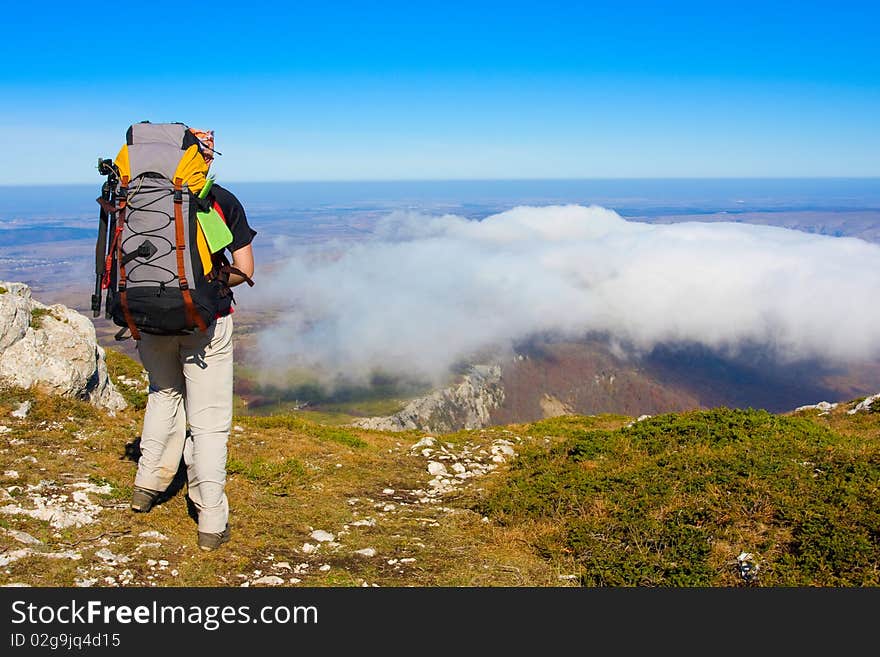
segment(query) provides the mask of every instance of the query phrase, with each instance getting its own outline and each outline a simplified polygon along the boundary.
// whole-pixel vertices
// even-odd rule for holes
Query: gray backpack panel
[[[128,147],[131,176],[128,187],[126,222],[121,235],[123,256],[133,255],[125,265],[128,288],[155,286],[179,288],[173,199],[174,195],[173,178],[183,154],[182,144],[186,127],[178,124],[134,124],[132,128],[132,143]],[[184,241],[187,247],[184,256],[185,277],[191,286],[195,283],[192,262],[192,250],[196,247],[190,232],[190,196],[184,186],[182,210]]]

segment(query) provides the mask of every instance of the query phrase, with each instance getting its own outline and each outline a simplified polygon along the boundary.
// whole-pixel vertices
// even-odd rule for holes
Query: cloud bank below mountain
[[[659,344],[696,343],[734,355],[744,345],[763,347],[780,360],[817,359],[830,363],[850,363],[880,357],[880,246],[859,239],[821,236],[782,228],[734,223],[682,223],[657,225],[628,221],[605,207],[568,205],[517,208],[476,221],[452,215],[391,214],[366,241],[292,250],[287,264],[260,284],[263,301],[284,308],[278,320],[258,336],[263,368],[303,366],[358,380],[377,370],[439,381],[456,361],[488,347],[508,347],[535,334],[579,336],[598,331],[635,350],[648,350]]]

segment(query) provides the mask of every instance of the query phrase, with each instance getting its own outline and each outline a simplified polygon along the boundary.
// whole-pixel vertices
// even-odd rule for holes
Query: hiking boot
[[[136,512],[146,513],[151,509],[160,492],[136,486],[134,486],[131,503],[131,509]]]
[[[198,545],[202,550],[209,551],[214,550],[224,543],[230,540],[231,533],[228,523],[222,532],[212,533],[198,531]]]

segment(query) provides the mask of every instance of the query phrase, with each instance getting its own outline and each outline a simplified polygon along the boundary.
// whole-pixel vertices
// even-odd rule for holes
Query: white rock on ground
[[[335,536],[331,533],[324,530],[315,530],[311,532],[310,537],[319,542],[329,542],[334,540]]]
[[[354,553],[368,558],[375,557],[377,553],[376,549],[371,547],[367,547],[369,548],[365,548],[357,550],[356,549]]]
[[[816,409],[825,412],[829,411],[837,407],[839,403],[830,403],[826,401],[822,401],[815,404],[801,406],[795,409],[796,412],[800,411],[811,410]]]
[[[108,376],[104,349],[98,344],[93,323],[83,315],[61,304],[47,306],[32,298],[30,288],[22,283],[0,281],[0,288],[6,289],[0,296],[0,383],[24,388],[35,387],[52,394],[88,400],[94,405],[113,411],[125,408],[126,403]],[[31,327],[34,311],[42,311],[38,327]]]
[[[23,531],[12,529],[8,529],[0,528],[0,534],[4,534],[25,545],[35,545],[42,544],[42,541]]]
[[[513,443],[504,439],[493,442],[491,449],[491,454],[501,454],[505,456],[515,456],[515,451],[513,448]]]
[[[16,550],[0,553],[0,567],[5,566],[24,557],[35,556],[52,559],[64,559],[79,560],[83,556],[78,552],[71,550],[56,552],[43,552],[30,548],[24,548]]]
[[[439,475],[446,474],[446,468],[444,464],[437,461],[430,461],[427,466],[428,472],[432,475],[436,476]]]
[[[857,404],[854,408],[847,411],[847,415],[848,414],[852,415],[858,412],[864,412],[870,410],[874,402],[880,399],[880,393],[876,394],[868,397],[862,401]]]
[[[284,580],[280,577],[273,575],[267,575],[253,581],[252,584],[255,585],[259,585],[276,586],[284,584]]]
[[[150,530],[139,533],[139,536],[145,538],[151,538],[159,540],[167,540],[167,536],[155,530]]]
[[[14,411],[10,412],[10,416],[17,418],[22,419],[26,418],[28,414],[31,407],[31,400],[26,400],[21,402],[18,406]]]
[[[101,559],[110,565],[114,565],[118,563],[126,563],[131,560],[129,557],[113,553],[109,548],[103,548],[95,552],[95,556]]]
[[[436,440],[430,436],[426,436],[411,446],[410,450],[414,451],[421,448],[428,448],[432,447],[436,444]]]
[[[24,515],[48,522],[54,529],[63,529],[74,526],[78,527],[96,522],[98,514],[102,511],[102,507],[92,502],[86,492],[110,492],[110,486],[98,487],[88,482],[81,482],[71,485],[81,490],[74,490],[71,495],[54,492],[53,483],[44,481],[37,484],[28,486],[25,495],[15,498],[15,502],[0,507],[0,513],[14,515]],[[23,506],[22,503],[27,503],[28,507]]]

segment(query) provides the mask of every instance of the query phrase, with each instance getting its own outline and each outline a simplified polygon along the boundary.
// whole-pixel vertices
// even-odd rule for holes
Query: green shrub
[[[662,415],[613,431],[594,430],[588,418],[567,420],[559,425],[565,438],[551,448],[527,448],[475,507],[506,526],[549,520],[560,530],[533,547],[551,561],[575,560],[584,586],[710,586],[742,584],[735,567],[739,551],[753,552],[759,560],[758,585],[877,585],[880,581],[880,507],[875,503],[880,485],[880,444],[853,436],[841,436],[805,418],[779,416],[758,410],[719,410]]]

